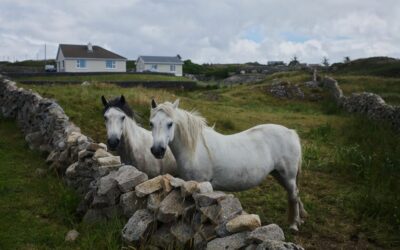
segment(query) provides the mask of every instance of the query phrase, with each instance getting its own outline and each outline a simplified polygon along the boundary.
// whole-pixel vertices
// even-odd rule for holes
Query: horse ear
[[[126,102],[124,95],[121,95],[120,100],[120,102],[123,106]]]
[[[179,104],[179,99],[176,99],[174,103],[173,102],[173,106],[175,109],[178,108]]]
[[[107,107],[108,106],[108,102],[106,98],[103,96],[101,96],[101,99],[104,106]]]
[[[151,104],[151,106],[153,109],[157,107],[157,104],[154,99],[152,99]]]

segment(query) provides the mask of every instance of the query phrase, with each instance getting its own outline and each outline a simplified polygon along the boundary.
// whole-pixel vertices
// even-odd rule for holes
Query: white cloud
[[[231,0],[195,0],[191,1],[177,0],[158,1],[154,0],[116,1],[95,0],[85,1],[22,1],[0,0],[0,60],[7,56],[21,60],[26,57],[35,58],[38,53],[42,55],[45,42],[48,46],[48,55],[54,57],[58,43],[84,43],[91,42],[108,48],[129,58],[134,59],[139,55],[173,55],[178,54],[197,62],[239,62],[258,61],[264,63],[268,60],[289,60],[295,53],[301,61],[320,62],[323,56],[327,56],[331,62],[341,60],[345,55],[354,58],[380,55],[387,56],[400,57],[400,2],[396,0],[379,1],[375,0],[366,0],[361,3],[357,0],[334,0],[319,2],[309,0],[301,1],[251,0],[247,1]]]

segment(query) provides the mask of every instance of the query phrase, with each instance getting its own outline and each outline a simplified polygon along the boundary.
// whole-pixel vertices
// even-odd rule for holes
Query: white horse
[[[169,145],[177,161],[178,175],[186,180],[209,181],[215,189],[229,191],[241,191],[257,186],[271,173],[286,190],[288,194],[290,228],[298,231],[298,226],[303,222],[302,218],[307,215],[299,196],[297,185],[297,178],[300,172],[302,154],[299,137],[295,131],[279,125],[269,124],[260,125],[239,133],[231,135],[224,135],[217,132],[212,128],[206,125],[206,120],[198,115],[178,108],[179,99],[173,103],[167,102],[157,105],[153,99],[150,120],[150,126],[152,127],[153,143],[151,150],[155,157],[163,158]]]
[[[121,156],[121,160],[126,164],[130,164],[136,167],[150,177],[154,177],[161,174],[169,173],[175,176],[176,172],[176,162],[174,157],[169,149],[167,150],[165,158],[161,160],[154,157],[149,149],[152,144],[152,137],[151,132],[139,126],[134,120],[135,114],[126,102],[124,96],[108,101],[102,95],[102,102],[104,106],[104,109],[103,113],[107,130],[108,141],[107,139],[109,148],[116,151]]]

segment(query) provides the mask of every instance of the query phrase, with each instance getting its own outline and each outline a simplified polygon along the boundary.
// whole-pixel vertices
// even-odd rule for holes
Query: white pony
[[[155,157],[160,159],[164,157],[166,150],[169,146],[177,161],[178,175],[186,180],[209,181],[215,189],[229,191],[241,191],[257,186],[271,173],[286,190],[288,194],[290,228],[297,231],[299,225],[303,222],[302,218],[307,215],[299,196],[297,185],[297,177],[300,172],[302,154],[299,137],[295,131],[279,125],[269,124],[260,125],[239,133],[231,135],[222,135],[206,125],[206,120],[198,115],[178,108],[179,99],[173,103],[167,102],[157,105],[153,99],[149,125],[152,127],[153,143],[151,150]]]
[[[140,170],[144,172],[150,177],[154,177],[161,174],[169,173],[175,176],[176,172],[176,162],[174,157],[169,149],[167,150],[165,158],[161,160],[154,157],[149,150],[152,144],[152,137],[151,132],[139,126],[134,120],[135,114],[128,105],[123,95],[119,98],[116,98],[108,102],[104,96],[101,97],[104,108],[103,113],[107,130],[107,134],[108,138],[107,142],[110,149],[116,150],[125,164],[130,164],[136,167]]]

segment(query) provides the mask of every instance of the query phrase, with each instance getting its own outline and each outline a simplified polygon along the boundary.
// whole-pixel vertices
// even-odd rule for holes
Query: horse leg
[[[284,187],[288,194],[289,213],[289,217],[290,229],[297,231],[298,231],[298,227],[302,222],[300,215],[301,208],[303,207],[298,195],[298,191],[296,183],[296,177],[292,177],[286,176],[276,170],[275,170],[270,174]],[[303,209],[305,212],[304,208]]]

